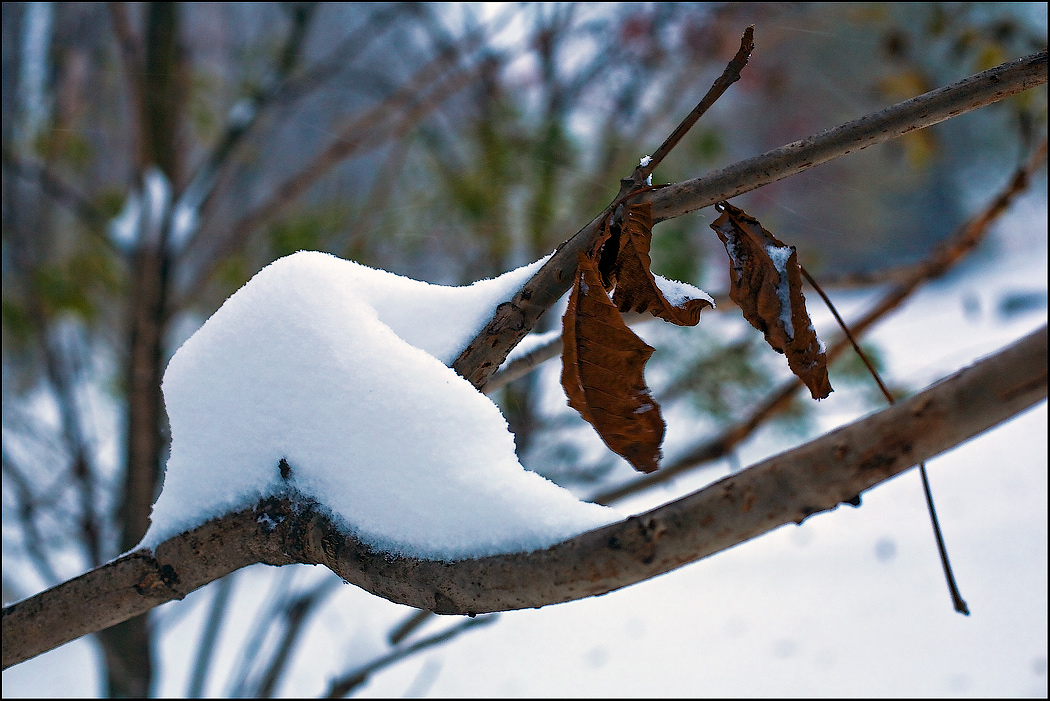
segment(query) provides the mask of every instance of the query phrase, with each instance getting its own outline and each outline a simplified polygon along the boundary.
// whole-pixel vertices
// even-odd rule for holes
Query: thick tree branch
[[[1047,82],[1047,55],[1045,51],[1007,63],[821,133],[779,148],[699,178],[641,193],[633,201],[653,202],[655,222],[671,219],[762,186],[828,161],[985,106]],[[607,210],[591,221],[561,246],[510,302],[500,305],[492,319],[470,343],[453,364],[453,369],[480,389],[502,363],[511,349],[533,328],[543,313],[568,290],[575,270],[577,255],[592,245],[600,224],[608,214]],[[616,200],[626,195],[634,181],[625,180]]]
[[[184,595],[236,569],[256,562],[324,564],[348,581],[392,601],[444,614],[471,614],[543,606],[605,593],[664,573],[844,502],[918,463],[947,450],[1020,413],[1047,396],[1047,338],[1045,326],[1016,343],[939,382],[915,396],[640,516],[586,533],[545,550],[452,562],[417,560],[380,553],[341,532],[331,520],[303,501],[277,497],[256,507],[221,517],[159,545],[155,555],[138,551],[3,610],[3,668]]]
[[[290,564],[295,561],[280,553],[280,543],[267,528],[268,521],[250,510],[208,522],[161,544],[153,555],[144,550],[131,553],[23,601],[3,607],[3,664],[5,668],[84,635],[99,631],[146,612],[162,603],[181,598],[202,586],[242,567],[260,562],[272,564]],[[271,518],[283,519],[279,508],[268,512]]]

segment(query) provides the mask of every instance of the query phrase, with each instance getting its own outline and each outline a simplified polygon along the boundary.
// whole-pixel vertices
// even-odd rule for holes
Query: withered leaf
[[[570,404],[594,427],[607,445],[639,471],[651,472],[657,469],[665,427],[659,408],[645,383],[643,368],[654,349],[645,343],[626,326],[619,312],[607,295],[596,264],[591,258],[580,253],[575,281],[563,321],[563,360],[562,383]]]
[[[805,383],[814,399],[824,399],[832,392],[827,369],[827,361],[806,309],[802,288],[801,270],[794,247],[786,245],[762,227],[758,220],[728,203],[720,203],[721,215],[711,226],[725,246],[730,262],[730,297],[741,309],[745,318],[757,329],[763,332],[767,342],[774,350],[786,354],[790,370]]]
[[[676,305],[669,302],[658,286],[651,269],[650,249],[652,238],[652,207],[651,202],[626,206],[624,214],[624,220],[619,235],[619,248],[616,262],[615,285],[612,301],[621,312],[646,312],[681,326],[693,326],[698,323],[703,309],[714,305],[706,298],[685,298]]]

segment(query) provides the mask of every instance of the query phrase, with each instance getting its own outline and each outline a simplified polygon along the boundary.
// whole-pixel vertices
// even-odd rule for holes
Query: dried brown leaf
[[[668,301],[660,289],[650,268],[651,264],[650,251],[652,236],[652,207],[650,202],[626,206],[624,214],[624,221],[619,234],[619,249],[616,264],[615,286],[612,301],[621,312],[646,312],[681,326],[693,326],[698,323],[703,309],[714,305],[706,298],[686,298],[676,305]]]
[[[807,385],[814,399],[824,399],[833,391],[828,378],[827,361],[805,306],[800,267],[794,247],[786,245],[762,227],[758,220],[728,203],[720,203],[722,214],[711,226],[725,246],[730,262],[730,298],[739,305],[745,318],[757,329],[763,332],[767,343],[778,352],[786,354],[790,370]]]
[[[659,408],[644,380],[644,366],[654,349],[645,343],[626,326],[619,311],[608,297],[595,261],[580,253],[574,286],[563,321],[563,362],[562,383],[571,406],[594,427],[608,447],[623,457],[637,470],[648,473],[657,469],[665,427]]]

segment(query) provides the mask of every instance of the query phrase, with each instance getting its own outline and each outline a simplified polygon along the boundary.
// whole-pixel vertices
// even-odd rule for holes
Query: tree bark
[[[3,668],[177,598],[240,567],[256,562],[324,564],[348,581],[392,601],[443,614],[473,614],[543,606],[601,594],[645,580],[726,549],[788,523],[799,523],[815,513],[830,510],[880,483],[979,434],[1047,397],[1047,335],[1045,326],[1016,343],[935,384],[919,394],[639,516],[586,533],[545,550],[450,562],[393,557],[345,535],[331,520],[303,500],[281,497],[212,521],[159,545],[155,555],[141,550],[3,610]]]

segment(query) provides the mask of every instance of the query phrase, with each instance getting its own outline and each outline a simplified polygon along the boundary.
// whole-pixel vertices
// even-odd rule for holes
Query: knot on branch
[[[163,597],[167,600],[173,596],[181,600],[187,593],[178,589],[179,577],[175,568],[168,564],[161,564],[151,557],[144,556],[144,560],[148,561],[152,567],[143,574],[133,586],[136,592],[142,596],[149,597]]]

